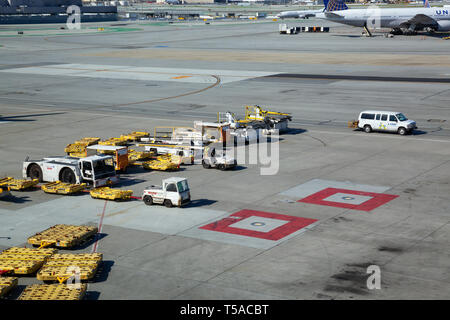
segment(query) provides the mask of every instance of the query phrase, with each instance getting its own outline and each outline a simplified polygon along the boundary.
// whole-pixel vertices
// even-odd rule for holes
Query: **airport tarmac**
[[[449,43],[436,35],[363,37],[359,29],[311,19],[285,22],[293,26],[330,26],[330,32],[279,35],[277,22],[192,22],[176,23],[126,22],[111,24],[90,24],[81,30],[63,30],[58,27],[35,26],[18,36],[16,26],[0,27],[0,176],[21,177],[23,159],[63,154],[66,145],[83,137],[109,138],[133,131],[153,131],[154,126],[192,126],[194,120],[215,121],[218,111],[230,111],[243,118],[245,105],[259,105],[272,110],[292,113],[291,131],[279,138],[279,169],[276,175],[261,175],[262,164],[243,164],[233,171],[208,170],[199,165],[185,166],[178,172],[150,172],[135,168],[121,175],[120,186],[140,196],[144,188],[171,176],[188,177],[193,202],[185,208],[148,207],[138,200],[115,202],[91,199],[89,195],[66,197],[46,194],[39,190],[13,193],[13,198],[0,201],[0,249],[25,245],[27,237],[59,223],[103,225],[96,250],[104,254],[104,263],[95,280],[89,283],[87,299],[450,299],[450,198],[450,72]],[[370,109],[399,111],[417,122],[418,130],[407,136],[382,133],[367,134],[347,128],[347,122],[356,118],[361,111]],[[367,268],[372,265],[380,266],[382,289],[367,289]],[[22,277],[9,299],[15,299],[27,284],[40,282],[32,277]],[[92,242],[74,252],[91,252],[94,246]]]

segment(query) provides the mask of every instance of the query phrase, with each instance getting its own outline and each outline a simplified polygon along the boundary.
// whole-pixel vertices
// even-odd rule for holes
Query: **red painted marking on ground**
[[[330,206],[350,209],[357,210],[367,211],[371,211],[380,206],[385,204],[398,197],[398,195],[393,195],[387,194],[358,191],[353,190],[330,188],[326,188],[326,189],[299,200],[297,202],[309,203],[313,204]],[[354,204],[338,202],[329,201],[323,200],[337,193],[342,193],[354,195],[367,196],[372,197],[372,198],[358,205]]]
[[[317,221],[318,220],[313,219],[297,217],[274,213],[250,210],[245,209],[235,213],[223,219],[201,227],[200,229],[215,231],[234,234],[270,240],[277,241]],[[265,232],[233,227],[229,226],[235,223],[250,217],[256,217],[254,216],[280,220],[289,222],[283,225],[273,229],[271,231]]]
[[[103,210],[99,223],[98,228],[97,239],[92,250],[92,253],[95,253],[97,249],[98,240],[98,236],[101,232],[102,228],[103,220],[106,209],[106,206],[108,201],[106,199],[105,202]]]

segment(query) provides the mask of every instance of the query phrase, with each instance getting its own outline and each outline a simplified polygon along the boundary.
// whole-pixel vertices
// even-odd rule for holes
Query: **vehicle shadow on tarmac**
[[[308,131],[309,130],[297,128],[289,128],[288,130],[283,133],[283,135],[295,135],[304,133]]]
[[[14,195],[8,195],[1,199],[3,200],[10,203],[21,204],[23,203],[32,201],[29,196],[26,196],[18,197]]]
[[[17,122],[22,122],[37,121],[34,119],[19,119],[22,118],[36,117],[43,116],[54,115],[65,114],[65,112],[59,112],[57,113],[50,113],[34,114],[22,115],[8,116],[2,117],[0,114],[0,121]]]
[[[193,200],[188,204],[183,207],[186,208],[192,208],[204,206],[208,206],[213,204],[217,202],[216,200],[202,199],[197,199]]]

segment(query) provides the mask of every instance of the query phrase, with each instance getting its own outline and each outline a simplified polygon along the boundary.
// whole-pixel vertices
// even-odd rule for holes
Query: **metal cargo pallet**
[[[133,133],[122,135],[121,134],[121,138],[122,138],[128,141],[133,142],[131,141],[136,141],[140,139],[145,137],[149,137],[150,135],[150,133],[148,132],[131,132]]]
[[[132,190],[127,190],[115,189],[107,187],[98,187],[100,188],[91,189],[90,194],[92,198],[110,200],[130,200],[133,192]]]
[[[36,185],[40,182],[39,181],[38,179],[29,180],[21,179],[15,179],[11,177],[5,177],[7,178],[0,179],[0,187],[2,186],[9,187],[11,190],[20,191],[27,189]]]
[[[110,138],[104,141],[99,141],[98,144],[101,145],[121,146],[122,146],[127,144],[127,140],[123,138],[118,138],[112,137],[114,138]]]
[[[67,248],[73,247],[80,244],[89,238],[93,236],[98,232],[98,228],[94,226],[84,226],[68,225],[60,224],[51,227],[28,238],[28,243],[42,248],[50,246],[55,245],[56,247]]]
[[[60,181],[56,181],[56,182],[47,183],[41,187],[42,190],[47,193],[58,194],[68,195],[76,193],[83,191],[86,187],[86,183],[78,184],[73,184],[65,183]]]
[[[49,284],[45,285],[35,284],[30,286],[27,286],[18,299],[21,300],[82,300],[84,296],[87,289],[87,284],[81,284],[79,289],[70,287],[65,284]]]
[[[180,166],[180,163],[176,163],[172,161],[172,156],[168,155],[162,155],[164,156],[160,156],[155,159],[143,162],[142,164],[143,168],[151,170],[159,170],[163,171],[174,170],[178,170]]]
[[[16,274],[31,274],[37,271],[45,262],[50,256],[56,252],[56,249],[38,249],[20,248],[15,247],[4,250],[0,255],[0,270]]]
[[[62,283],[66,281],[72,276],[77,269],[79,272],[80,280],[89,280],[93,278],[102,260],[102,254],[98,253],[94,253],[92,254],[57,254],[51,257],[43,266],[37,274],[37,279],[45,281],[58,281]]]
[[[99,141],[100,141],[100,138],[96,137],[86,137],[76,141],[72,144],[67,145],[65,149],[63,150],[67,153],[81,153],[85,152],[86,147],[90,145],[95,144]]]
[[[131,163],[135,161],[146,160],[156,155],[155,154],[155,153],[151,151],[136,151],[133,149],[129,149],[128,157],[129,161],[129,163]]]
[[[18,281],[18,279],[14,277],[0,277],[0,298],[4,297],[7,293],[17,285]]]

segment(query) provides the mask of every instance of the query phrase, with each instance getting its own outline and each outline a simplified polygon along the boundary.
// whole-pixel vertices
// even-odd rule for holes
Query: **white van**
[[[417,129],[416,122],[412,120],[408,120],[403,114],[399,112],[385,111],[364,111],[360,113],[358,120],[358,128],[363,129],[365,132],[369,133],[373,131],[379,131],[396,132],[402,135],[407,133],[411,133],[415,129]]]

